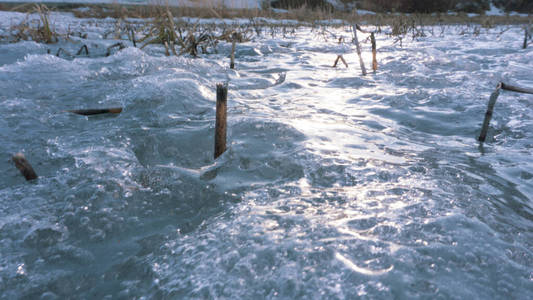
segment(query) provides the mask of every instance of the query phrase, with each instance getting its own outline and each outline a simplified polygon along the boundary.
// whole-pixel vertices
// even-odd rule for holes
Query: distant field
[[[228,8],[230,5],[211,5],[204,1],[171,1],[169,9],[175,17],[226,18],[239,18],[262,17],[277,19],[291,19],[308,22],[320,20],[342,20],[352,23],[356,22],[372,25],[392,25],[399,22],[405,22],[418,25],[458,24],[480,24],[487,27],[495,25],[527,24],[531,23],[531,18],[523,14],[501,15],[481,15],[461,13],[455,14],[442,14],[438,13],[430,14],[371,14],[365,13],[359,14],[355,11],[349,12],[302,8],[298,9],[280,10],[276,9],[270,10],[263,10],[254,7],[254,0],[233,1],[231,6],[240,8]],[[144,0],[136,1],[117,1],[113,3],[103,0],[90,0],[82,2],[74,0],[61,2],[43,1],[53,11],[71,12],[78,17],[92,17],[96,18],[115,17],[122,17],[145,18],[155,16],[154,12],[159,5],[154,2]],[[14,2],[0,2],[0,10],[8,11],[29,12],[33,10],[34,2],[13,1]],[[202,4],[205,7],[197,7]]]

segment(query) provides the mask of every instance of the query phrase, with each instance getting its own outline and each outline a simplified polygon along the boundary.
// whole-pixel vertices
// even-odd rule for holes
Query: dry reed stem
[[[530,37],[528,30],[528,29],[527,25],[524,30],[525,32],[525,34],[523,44],[523,49],[526,49],[528,44],[528,37]]]
[[[130,28],[130,32],[131,40],[133,44],[134,47],[137,47],[136,42],[135,36],[135,32],[134,32],[133,28]]]
[[[358,40],[357,34],[357,30],[356,25],[354,25],[352,26],[354,37],[354,42],[356,46],[357,56],[358,54],[361,69],[362,73],[363,76],[367,75],[367,74],[363,59],[362,58],[361,47]]]
[[[118,47],[120,51],[121,50],[125,48],[127,47],[121,42],[117,42],[119,43],[116,43],[112,45],[107,48],[106,56],[109,56],[111,54],[111,50]]]
[[[497,99],[500,93],[500,91],[502,87],[502,83],[499,83],[495,90],[491,95],[488,103],[488,107],[486,112],[481,131],[479,138],[478,136],[478,140],[482,143],[485,141],[488,130],[489,124],[492,117],[494,107]]]
[[[501,85],[501,89],[511,91],[520,93],[533,94],[533,89],[529,88],[526,88],[509,85],[502,82]]]
[[[335,68],[337,66],[339,59],[344,64],[347,69],[348,67],[348,65],[342,55],[338,55],[332,67]]]
[[[79,54],[80,56],[84,49],[87,56],[89,55],[89,51],[87,45],[84,44],[78,51],[76,54],[78,56]]]
[[[236,38],[234,33],[233,37],[234,37],[232,41],[232,47],[230,57],[230,69],[234,69],[235,54],[236,44]]]
[[[371,40],[372,50],[372,59],[373,57],[372,65],[373,71],[376,72],[378,68],[377,58],[376,55],[377,49],[376,45],[376,41],[375,36],[373,31],[370,36]]]
[[[179,56],[178,55],[175,49],[175,45],[173,41],[171,41],[170,44],[170,48],[172,52],[175,56]]]
[[[11,27],[11,38],[13,38],[12,42],[17,42],[21,40],[31,40],[36,42],[47,43],[49,44],[58,42],[58,34],[51,29],[51,25],[49,19],[49,9],[44,5],[35,4],[30,11],[28,11],[24,20],[20,23]],[[38,14],[39,18],[38,20],[30,20],[30,15],[34,13]]]
[[[215,133],[215,141],[214,158],[216,159],[226,151],[226,143],[227,121],[227,97],[228,89],[227,85],[223,84],[217,84],[216,89],[216,93],[217,97],[216,102],[216,110]]]
[[[167,41],[164,41],[165,53],[166,56],[170,56],[169,48],[168,43]]]
[[[70,57],[74,57],[73,56],[71,53],[64,49],[63,48],[59,48],[56,54],[57,57],[59,57],[61,53],[63,53]]]

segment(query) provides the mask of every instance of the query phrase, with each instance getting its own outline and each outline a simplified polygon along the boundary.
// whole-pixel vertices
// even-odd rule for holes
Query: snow
[[[510,17],[511,16],[527,17],[531,15],[529,14],[523,13],[513,12],[515,11],[509,13]]]
[[[484,13],[488,16],[501,16],[505,15],[505,12],[502,10],[494,6],[495,5],[491,3],[490,5],[490,9]]]
[[[371,11],[359,9],[357,9],[357,14],[360,15],[375,15],[376,13]]]

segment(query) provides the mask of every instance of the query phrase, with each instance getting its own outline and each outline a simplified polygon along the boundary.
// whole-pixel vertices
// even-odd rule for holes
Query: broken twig
[[[84,49],[87,56],[89,55],[89,51],[87,45],[83,45],[78,51],[76,54],[77,55],[81,55],[81,54],[83,51]]]
[[[533,94],[533,89],[518,87],[510,85],[500,82],[495,91],[491,95],[489,100],[488,107],[485,117],[480,135],[478,139],[481,143],[485,141],[488,128],[493,112],[494,106],[501,90],[511,91],[520,93]]]
[[[518,87],[510,85],[508,85],[502,82],[501,84],[501,88],[504,90],[512,91],[516,92],[529,94],[533,94],[533,89]]]
[[[68,56],[73,57],[73,55],[71,54],[66,50],[62,48],[59,48],[56,54],[57,57],[59,57],[62,52]]]
[[[119,47],[119,50],[121,50],[127,47],[122,43],[120,42],[118,43],[116,43],[112,45],[107,48],[106,56],[109,56],[111,53],[111,49],[118,47]]]

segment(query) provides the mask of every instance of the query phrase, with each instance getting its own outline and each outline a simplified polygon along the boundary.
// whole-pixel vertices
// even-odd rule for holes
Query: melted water
[[[339,299],[360,297],[375,298],[527,298],[533,291],[533,96],[503,91],[497,102],[487,141],[483,147],[476,141],[490,93],[501,79],[519,85],[532,87],[533,49],[521,50],[522,30],[517,27],[500,34],[501,28],[484,31],[480,36],[460,35],[460,28],[452,28],[443,36],[429,36],[415,41],[405,40],[402,47],[384,35],[378,36],[379,71],[362,77],[353,46],[339,47],[334,38],[327,39],[306,27],[285,38],[265,36],[237,45],[236,70],[228,70],[230,44],[220,44],[218,53],[196,58],[162,56],[164,50],[155,46],[145,52],[131,47],[104,58],[105,47],[117,41],[101,39],[104,29],[73,19],[69,20],[89,32],[90,57],[67,59],[53,56],[60,46],[75,54],[81,44],[42,45],[31,42],[0,45],[0,156],[0,168],[5,171],[0,186],[0,292],[2,299],[31,298],[232,298]],[[229,81],[229,151],[213,162],[215,83]],[[27,183],[9,160],[12,154],[22,150],[40,177],[35,183]],[[62,112],[68,109],[124,106],[121,115],[85,117]],[[330,68],[337,54],[343,52],[350,67]],[[327,30],[349,38],[349,27]],[[371,62],[368,42],[364,46],[366,66]]]

